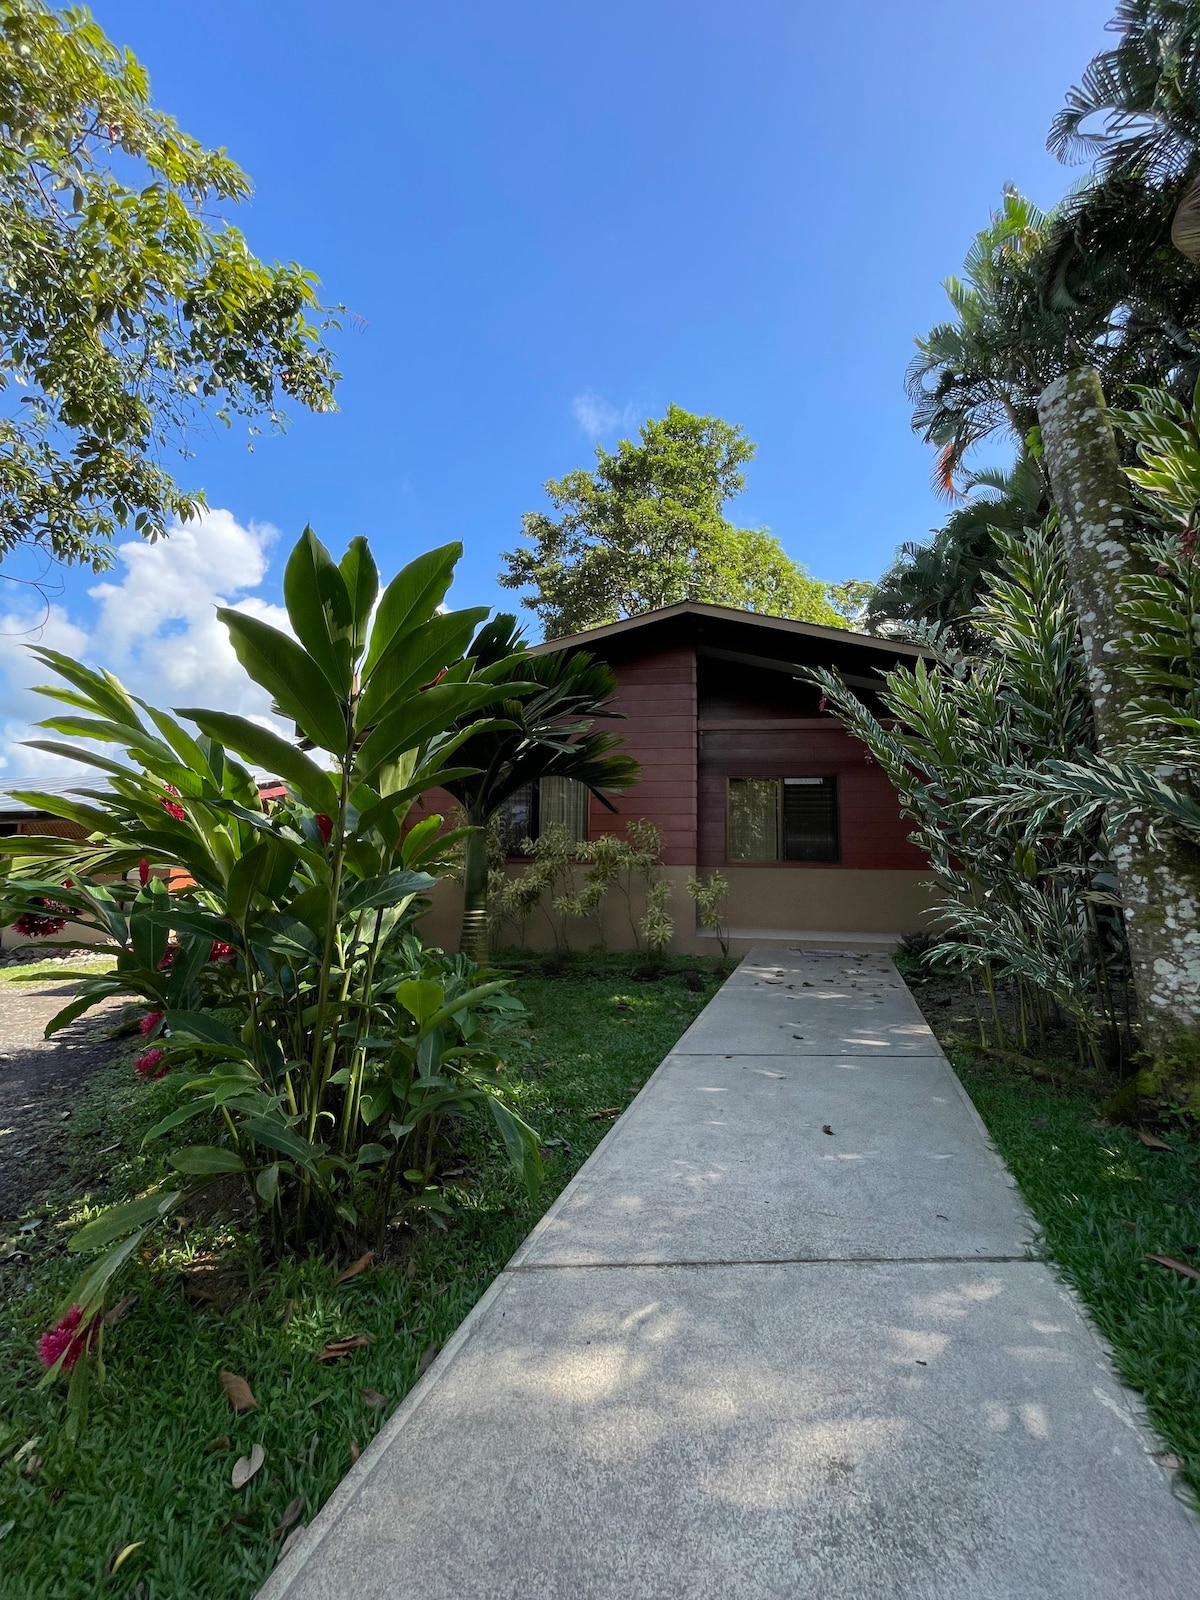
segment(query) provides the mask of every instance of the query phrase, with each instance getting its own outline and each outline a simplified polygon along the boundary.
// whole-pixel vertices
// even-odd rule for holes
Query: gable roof
[[[549,654],[560,650],[587,647],[604,640],[677,619],[691,618],[758,627],[778,635],[791,635],[844,646],[849,645],[882,651],[891,656],[929,657],[931,653],[926,648],[907,641],[877,637],[844,629],[707,603],[687,601],[649,611],[636,616],[537,644],[530,649],[532,654]]]

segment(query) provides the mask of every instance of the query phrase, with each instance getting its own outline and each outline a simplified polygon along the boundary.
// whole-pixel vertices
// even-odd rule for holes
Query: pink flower
[[[168,1071],[166,1066],[159,1066],[164,1056],[164,1051],[159,1048],[152,1048],[141,1055],[135,1060],[134,1067],[135,1071],[144,1078],[155,1080],[160,1078]]]
[[[139,883],[142,888],[147,886],[150,876],[150,871],[147,858],[140,858],[138,866]]]
[[[99,1334],[100,1322],[98,1317],[92,1317],[83,1328],[79,1327],[82,1317],[82,1308],[76,1303],[57,1325],[40,1335],[37,1346],[39,1358],[46,1369],[54,1367],[61,1357],[63,1370],[71,1370],[81,1355],[91,1349]]]
[[[328,846],[333,830],[333,820],[329,815],[322,813],[314,814],[314,821],[321,835],[324,844]]]
[[[178,797],[179,792],[172,784],[166,784],[166,793],[161,798],[161,803],[170,816],[177,820],[184,820],[186,815],[184,808],[169,797],[172,796]]]
[[[823,695],[820,698],[818,705],[818,714],[823,714],[827,711],[828,700],[827,696]]]
[[[148,1011],[140,1021],[139,1030],[144,1036],[149,1036],[156,1030],[162,1019],[164,1013],[160,1010]]]

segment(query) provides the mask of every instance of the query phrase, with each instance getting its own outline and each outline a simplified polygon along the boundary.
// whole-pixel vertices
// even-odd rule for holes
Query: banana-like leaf
[[[180,711],[206,733],[289,785],[312,810],[335,816],[339,808],[339,793],[329,774],[297,747],[270,730],[234,714],[187,708]]]
[[[74,1254],[104,1247],[149,1222],[165,1216],[180,1197],[178,1191],[156,1191],[138,1199],[111,1207],[79,1229],[70,1239],[68,1249]]]
[[[462,554],[462,543],[454,542],[422,554],[400,571],[386,587],[377,608],[362,672],[364,682],[368,680],[377,662],[397,636],[428,620],[435,614],[451,583],[455,566]]]
[[[281,713],[297,724],[316,745],[340,756],[347,744],[346,719],[341,702],[315,659],[287,634],[241,612],[221,607],[216,614],[225,626],[238,659],[250,677],[270,692]]]
[[[245,1172],[245,1166],[241,1157],[234,1150],[213,1146],[192,1146],[168,1155],[168,1161],[177,1170],[187,1175],[202,1176],[214,1176]]]
[[[372,878],[362,879],[349,883],[340,897],[340,911],[344,915],[380,906],[386,906],[425,892],[432,888],[436,880],[427,873],[405,869]]]
[[[340,702],[349,699],[352,687],[352,668],[350,638],[353,627],[352,603],[341,570],[308,526],[288,557],[284,575],[284,598],[290,621],[300,642],[317,663]]]
[[[339,565],[351,604],[351,656],[356,662],[365,646],[372,611],[378,591],[378,571],[365,538],[360,536],[352,539]]]

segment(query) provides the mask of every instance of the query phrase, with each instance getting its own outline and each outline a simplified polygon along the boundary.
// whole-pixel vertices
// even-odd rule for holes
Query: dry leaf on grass
[[[256,1442],[248,1456],[240,1457],[233,1467],[231,1478],[232,1487],[236,1490],[243,1488],[261,1468],[265,1459],[265,1453],[262,1446]]]
[[[281,1546],[277,1560],[282,1561],[298,1541],[306,1530],[306,1524],[301,1523],[289,1533]]]
[[[348,1355],[354,1351],[369,1346],[372,1341],[370,1337],[365,1335],[356,1335],[333,1341],[326,1344],[317,1356],[318,1361],[325,1362],[339,1359]]]
[[[111,1309],[106,1313],[104,1320],[106,1326],[114,1325],[124,1318],[137,1303],[140,1297],[136,1292],[124,1297],[113,1305]]]
[[[1153,1454],[1153,1458],[1164,1470],[1173,1472],[1182,1469],[1185,1464],[1183,1458],[1173,1452],[1167,1451]]]
[[[436,1358],[440,1349],[440,1344],[434,1343],[425,1349],[420,1358],[418,1365],[418,1376],[423,1375]]]
[[[356,1276],[372,1265],[374,1260],[374,1250],[369,1250],[362,1255],[350,1266],[335,1278],[335,1285],[343,1284]]]
[[[351,1464],[355,1464],[359,1460],[361,1453],[360,1448],[356,1440],[351,1439],[349,1446],[349,1452]]]
[[[281,1331],[285,1331],[290,1324],[295,1312],[296,1304],[294,1299],[289,1299],[286,1305],[281,1321]]]
[[[587,1120],[602,1120],[619,1115],[622,1109],[620,1106],[615,1106],[601,1109],[589,1114]]]
[[[1139,1130],[1135,1130],[1136,1136],[1141,1143],[1148,1149],[1165,1151],[1173,1153],[1173,1147],[1158,1136]]]
[[[115,1554],[109,1568],[110,1575],[116,1573],[123,1564],[137,1549],[141,1548],[145,1541],[138,1541],[126,1545]]]
[[[303,1496],[297,1496],[290,1501],[283,1512],[276,1526],[272,1529],[270,1537],[276,1539],[281,1537],[297,1522],[304,1508],[304,1500]]]
[[[246,1379],[232,1372],[221,1370],[219,1377],[220,1385],[233,1408],[238,1413],[257,1408],[257,1401]]]
[[[387,1398],[377,1390],[366,1388],[359,1393],[365,1405],[378,1410],[387,1404]]]
[[[1200,1281],[1200,1270],[1193,1266],[1168,1255],[1158,1254],[1147,1254],[1146,1259],[1193,1280]]]

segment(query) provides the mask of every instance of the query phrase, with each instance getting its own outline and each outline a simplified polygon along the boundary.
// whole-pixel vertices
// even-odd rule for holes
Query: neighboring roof
[[[763,614],[736,608],[698,602],[681,602],[612,623],[541,643],[532,647],[532,654],[546,654],[569,648],[585,647],[603,640],[675,619],[689,617],[756,626],[777,634],[789,634],[843,645],[848,644],[881,650],[891,655],[909,655],[915,658],[930,656],[928,649],[910,642],[867,635],[844,629]]]

